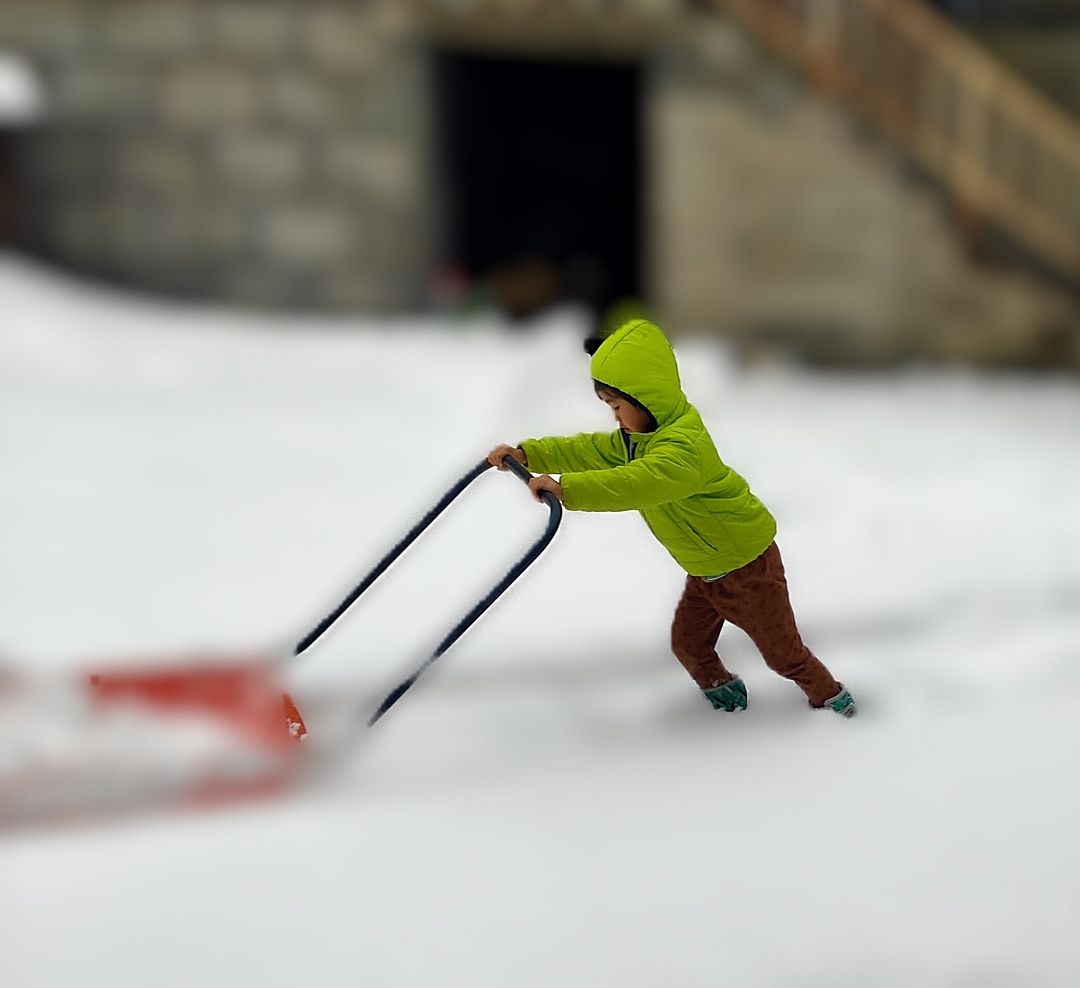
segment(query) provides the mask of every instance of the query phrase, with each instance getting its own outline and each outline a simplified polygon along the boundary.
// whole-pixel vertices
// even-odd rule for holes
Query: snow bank
[[[1080,735],[1080,400],[1075,381],[939,370],[855,377],[736,367],[721,347],[690,341],[678,346],[687,391],[709,423],[720,450],[776,512],[794,601],[807,641],[859,696],[862,714],[854,723],[810,712],[796,690],[771,674],[739,631],[725,629],[720,648],[750,685],[750,711],[734,718],[712,714],[667,651],[667,629],[681,577],[635,516],[568,515],[550,552],[369,736],[339,783],[272,809],[13,839],[0,849],[0,944],[12,984],[540,986],[1068,986],[1080,981],[1075,922],[1080,883],[1075,763]],[[133,300],[64,281],[10,258],[0,260],[0,641],[8,655],[55,670],[96,656],[295,642],[450,483],[497,442],[539,433],[610,428],[606,410],[592,395],[572,316],[554,317],[526,336],[490,320],[444,326],[429,320],[275,320]],[[307,659],[300,679],[374,700],[413,666],[543,525],[544,514],[509,476],[491,474]]]

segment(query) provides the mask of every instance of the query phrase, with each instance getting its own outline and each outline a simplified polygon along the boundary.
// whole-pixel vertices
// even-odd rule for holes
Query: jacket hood
[[[679,417],[687,408],[687,399],[682,390],[677,363],[669,342],[657,325],[647,320],[635,319],[622,324],[599,346],[592,358],[591,373],[594,380],[607,384],[633,397],[645,407],[662,427]]]

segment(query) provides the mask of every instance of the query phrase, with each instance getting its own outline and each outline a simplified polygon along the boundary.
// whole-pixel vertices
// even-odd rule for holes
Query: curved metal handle
[[[414,673],[389,693],[368,721],[369,728],[380,719],[415,683],[424,672],[459,639],[464,633],[518,578],[536,559],[552,540],[560,524],[563,512],[562,505],[551,492],[545,491],[540,493],[549,508],[549,518],[545,531],[522,557],[492,589],[451,631],[439,644],[433,654],[420,665]],[[503,460],[504,464],[527,483],[532,477],[531,473],[507,455]]]
[[[406,534],[341,602],[335,609],[324,618],[305,636],[297,644],[292,653],[293,657],[298,656],[312,646],[401,555],[470,484],[489,469],[491,465],[485,458],[458,481]],[[533,475],[509,455],[502,460],[506,466],[527,484]],[[542,496],[553,515],[561,516],[562,507],[550,492],[543,492]]]
[[[512,472],[518,476],[521,480],[527,484],[533,477],[532,473],[524,466],[517,461],[511,454],[503,457],[502,463]]]
[[[502,460],[503,464],[512,472],[516,474],[524,483],[528,484],[535,477],[530,471],[511,456],[507,455]],[[562,505],[551,491],[541,491],[541,499],[549,506],[549,511],[561,517]]]

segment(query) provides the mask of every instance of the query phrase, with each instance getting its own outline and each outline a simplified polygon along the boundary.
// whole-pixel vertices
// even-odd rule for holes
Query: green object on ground
[[[728,712],[747,709],[748,697],[745,684],[738,676],[719,686],[703,690],[704,695],[710,702],[714,709],[722,709]]]
[[[857,714],[857,708],[853,697],[849,690],[841,685],[841,690],[837,695],[825,702],[825,707],[846,718],[854,718]]]

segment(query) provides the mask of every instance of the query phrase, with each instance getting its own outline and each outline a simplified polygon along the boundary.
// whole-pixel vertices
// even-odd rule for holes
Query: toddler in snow
[[[849,718],[857,713],[852,695],[803,644],[792,611],[773,518],[740,475],[722,462],[698,413],[683,393],[674,352],[660,328],[646,319],[623,322],[607,339],[587,342],[596,394],[612,408],[619,428],[613,432],[523,440],[516,448],[501,444],[488,455],[489,462],[503,470],[502,459],[509,454],[536,474],[529,486],[538,498],[541,491],[551,491],[570,511],[639,511],[649,528],[688,575],[673,620],[670,638],[673,652],[715,708],[731,712],[748,707],[745,683],[725,668],[715,649],[725,620],[746,631],[772,670],[800,686],[812,707],[827,708]]]

